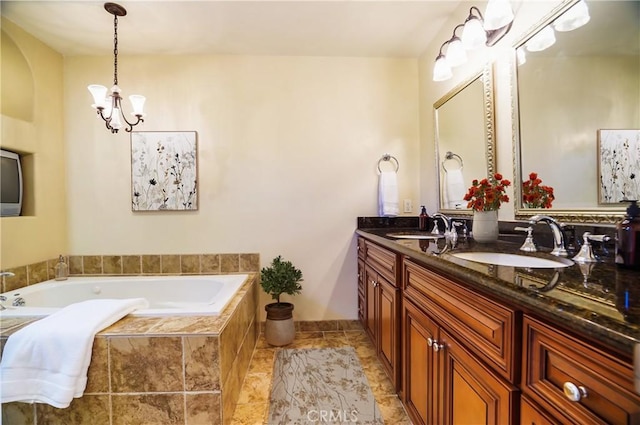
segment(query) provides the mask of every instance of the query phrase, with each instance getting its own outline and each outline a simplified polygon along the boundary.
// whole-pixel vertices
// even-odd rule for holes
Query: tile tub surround
[[[98,333],[94,342],[88,382],[84,396],[74,400],[68,409],[57,409],[45,404],[8,403],[2,405],[2,423],[21,425],[48,424],[83,425],[142,424],[185,425],[230,424],[236,406],[242,385],[258,336],[257,312],[259,289],[257,274],[252,273],[228,306],[220,316],[147,317],[126,317]],[[7,337],[33,319],[11,319],[0,322],[3,348]]]
[[[260,258],[258,253],[218,253],[220,254],[146,255],[80,255],[62,256],[69,267],[70,275],[151,275],[174,274],[222,274],[256,272],[260,272]],[[54,268],[60,258],[55,258],[23,266],[2,270],[12,272],[15,276],[2,278],[0,292],[10,291],[55,278]]]

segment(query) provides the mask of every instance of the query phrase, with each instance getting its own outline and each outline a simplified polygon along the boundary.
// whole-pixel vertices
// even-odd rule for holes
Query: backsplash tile
[[[161,256],[157,255],[142,255],[142,274],[157,274],[161,273]]]
[[[209,273],[216,274],[220,273],[220,254],[202,254],[200,263],[201,265],[201,273]]]
[[[19,288],[24,287],[28,285],[28,279],[27,266],[24,266],[11,269],[5,270],[15,274],[12,276],[4,276],[2,279],[2,292],[12,291]]]
[[[44,281],[49,279],[47,267],[47,261],[44,261],[36,263],[27,266],[28,280],[30,285]]]
[[[82,256],[83,262],[83,274],[91,274],[93,275],[98,274],[102,274],[102,256],[94,255],[87,256]]]
[[[239,272],[249,272],[258,271],[260,268],[260,259],[259,254],[240,254],[239,259]]]
[[[122,264],[123,274],[130,275],[141,274],[142,270],[141,260],[141,256],[137,255],[122,255]]]
[[[200,273],[200,255],[181,255],[181,273],[186,274],[196,274]]]
[[[161,255],[161,273],[166,274],[178,274],[181,272],[180,259],[180,255]]]
[[[123,267],[122,266],[122,257],[115,255],[102,256],[103,274],[113,274],[117,275],[122,274]]]
[[[184,425],[185,421],[184,412],[184,396],[181,394],[152,394],[112,395],[112,414],[114,418],[118,418],[117,425],[159,424],[166,425]]]
[[[221,273],[234,273],[239,271],[239,254],[220,254]]]

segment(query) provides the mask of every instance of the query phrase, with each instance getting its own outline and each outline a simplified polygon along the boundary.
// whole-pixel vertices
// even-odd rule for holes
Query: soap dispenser
[[[58,262],[54,268],[55,276],[55,280],[60,281],[65,280],[67,279],[69,274],[68,271],[68,265],[66,264],[62,255],[59,256],[59,260]]]
[[[429,217],[427,213],[426,208],[425,206],[421,206],[421,212],[419,216],[419,230],[424,230],[424,231],[428,230],[428,221]]]
[[[617,224],[616,233],[616,242],[615,261],[618,266],[626,268],[640,269],[640,208],[637,204],[637,200],[629,200],[630,204],[626,211],[626,215],[623,221]]]

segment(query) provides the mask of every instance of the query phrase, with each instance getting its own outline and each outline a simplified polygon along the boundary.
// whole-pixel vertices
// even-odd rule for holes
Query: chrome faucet
[[[531,226],[539,222],[543,222],[549,225],[551,229],[553,235],[554,243],[554,247],[551,253],[553,255],[566,257],[568,255],[565,244],[565,240],[563,230],[564,224],[559,222],[553,218],[549,216],[543,215],[535,215],[529,218],[529,223]]]
[[[444,232],[445,236],[449,235],[453,227],[451,218],[441,213],[437,212],[432,215],[434,221],[434,225],[433,229],[431,233],[434,234],[440,234],[437,221],[439,219],[441,219],[445,227]]]

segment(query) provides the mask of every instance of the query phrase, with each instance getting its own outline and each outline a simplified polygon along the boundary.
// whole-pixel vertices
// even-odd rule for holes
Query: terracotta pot
[[[288,303],[272,303],[265,306],[267,314],[265,325],[265,338],[268,344],[275,346],[281,346],[290,344],[295,339],[295,328],[292,313],[295,305]]]

